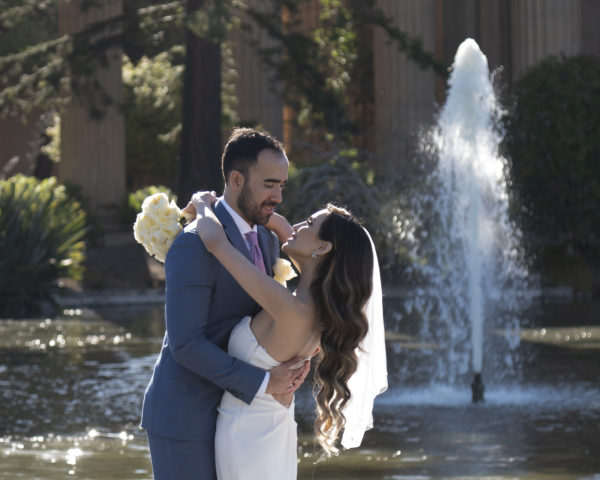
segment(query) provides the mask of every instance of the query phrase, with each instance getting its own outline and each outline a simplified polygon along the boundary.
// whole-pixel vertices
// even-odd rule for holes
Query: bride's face
[[[322,247],[324,243],[318,236],[322,223],[329,214],[329,210],[323,209],[311,215],[304,221],[293,225],[294,232],[288,240],[283,244],[282,249],[289,256],[297,259],[301,257],[309,258],[314,251]]]

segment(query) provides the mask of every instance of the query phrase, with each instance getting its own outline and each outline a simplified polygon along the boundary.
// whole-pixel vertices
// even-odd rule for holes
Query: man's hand
[[[270,376],[267,388],[266,393],[274,395],[283,395],[290,394],[296,391],[305,380],[310,370],[310,361],[301,357],[297,357],[270,370]]]

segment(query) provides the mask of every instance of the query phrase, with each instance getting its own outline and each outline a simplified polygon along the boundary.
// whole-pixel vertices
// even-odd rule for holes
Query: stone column
[[[280,86],[273,82],[274,72],[267,66],[262,61],[256,47],[247,41],[246,35],[250,35],[257,43],[259,48],[267,48],[275,46],[276,42],[262,29],[257,26],[248,18],[242,18],[242,22],[252,24],[252,30],[250,34],[237,31],[232,32],[231,39],[231,44],[237,76],[235,83],[235,87],[237,98],[237,112],[240,124],[245,125],[260,125],[277,138],[282,140],[283,132],[283,103]],[[248,0],[247,4],[253,8],[259,9],[265,2],[258,0]]]
[[[405,53],[400,52],[394,43],[388,43],[388,35],[378,27],[374,33],[374,81],[376,149],[382,167],[402,165],[408,155],[413,153],[416,136],[420,129],[431,125],[435,108],[435,74],[431,69],[423,70],[413,61],[409,60]],[[422,38],[424,48],[431,52],[435,51],[435,0],[379,0],[377,4],[387,16],[393,18],[397,27],[408,34]]]
[[[103,105],[103,114],[98,118],[91,118],[88,106],[85,101],[74,96],[61,113],[61,158],[58,170],[60,181],[73,183],[81,187],[92,211],[106,222],[114,222],[119,209],[125,204],[125,152],[124,119],[120,109],[122,98],[121,59],[122,55],[121,48],[113,47],[107,53],[108,65],[102,65],[97,61],[91,74],[112,100],[111,105]],[[59,35],[78,33],[93,23],[122,15],[122,0],[105,0],[85,11],[81,10],[81,0],[59,0]]]
[[[582,50],[584,54],[593,56],[600,57],[600,2],[597,0],[582,0],[582,17],[583,43]]]
[[[569,56],[581,53],[582,49],[582,9],[581,0],[511,0],[512,40],[512,72],[513,80],[519,79],[528,69],[548,56],[562,54]]]

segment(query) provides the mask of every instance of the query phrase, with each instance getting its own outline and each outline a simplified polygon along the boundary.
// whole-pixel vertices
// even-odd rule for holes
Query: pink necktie
[[[263,259],[262,253],[258,244],[257,232],[252,231],[245,234],[245,237],[249,245],[250,249],[250,255],[252,260],[254,264],[258,269],[264,273],[266,273],[266,271]]]

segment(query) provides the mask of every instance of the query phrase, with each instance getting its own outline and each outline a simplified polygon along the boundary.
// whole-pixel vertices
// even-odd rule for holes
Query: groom
[[[291,369],[300,359],[294,359],[267,372],[227,355],[227,344],[230,332],[244,316],[256,314],[259,307],[205,248],[196,232],[194,221],[174,241],[165,260],[166,282],[166,331],[161,351],[145,394],[141,425],[147,432],[155,480],[215,479],[214,440],[217,409],[224,389],[249,405],[257,393],[283,394],[295,391],[305,379],[309,368],[308,362],[300,369]],[[288,162],[282,145],[270,135],[250,129],[236,129],[232,134],[221,157],[225,185],[224,196],[217,201],[214,209],[231,243],[259,268],[270,276],[279,251],[277,239],[264,226],[282,199],[282,188],[287,180]],[[251,236],[258,237],[258,250]]]

